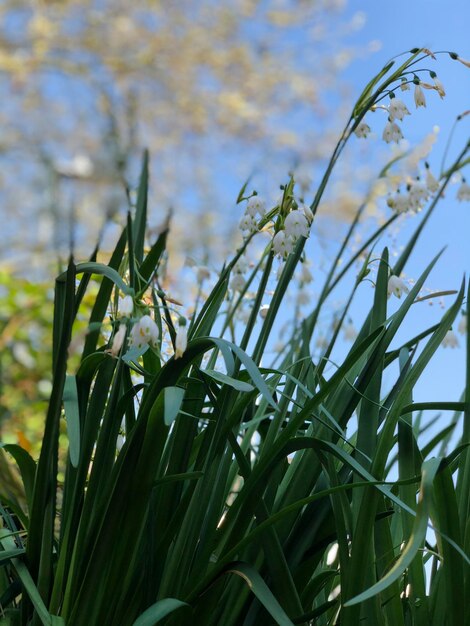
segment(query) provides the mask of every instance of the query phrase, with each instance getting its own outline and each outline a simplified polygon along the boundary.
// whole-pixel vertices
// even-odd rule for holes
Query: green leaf
[[[206,369],[202,372],[207,375],[216,381],[230,386],[238,391],[247,392],[253,391],[254,387],[248,383],[238,380],[232,377],[217,371],[210,369]]]
[[[177,599],[171,598],[166,598],[157,602],[151,606],[134,621],[133,626],[153,626],[166,616],[178,609],[189,606],[188,604]]]
[[[426,535],[430,505],[430,501],[432,496],[432,485],[437,472],[441,464],[441,459],[435,458],[427,461],[423,464],[422,473],[421,492],[412,533],[408,542],[401,556],[389,572],[379,581],[363,592],[344,603],[346,607],[361,603],[384,591],[394,582],[399,579],[411,563],[423,545]]]
[[[246,189],[251,177],[246,180],[246,181],[243,185],[237,197],[237,204],[239,204],[244,198],[244,196]]]
[[[14,458],[19,468],[25,492],[26,500],[30,511],[31,504],[36,470],[36,464],[27,451],[17,444],[0,444],[0,446]]]
[[[233,352],[245,367],[253,383],[270,405],[276,410],[277,406],[267,385],[258,368],[253,360],[239,347],[231,342],[226,342],[230,346]]]
[[[242,578],[260,602],[273,618],[279,626],[293,626],[293,622],[289,618],[260,575],[252,566],[246,563],[237,561],[229,565],[224,572],[225,574],[230,573],[234,574]]]
[[[59,617],[53,616],[49,613],[37,588],[25,564],[19,558],[12,558],[12,564],[18,575],[25,591],[29,597],[34,607],[39,618],[44,626],[65,626],[63,619]],[[10,551],[15,549],[15,542],[11,536],[5,536],[9,533],[4,529],[0,529],[0,542],[5,549]]]
[[[139,269],[139,273],[143,280],[144,280],[147,284],[155,270],[166,247],[166,240],[169,231],[166,228],[160,235],[149,251],[142,263],[141,267]]]
[[[375,85],[379,82],[380,79],[384,77],[386,73],[390,70],[394,63],[394,61],[390,61],[378,74],[371,79],[364,89],[357,102],[354,108],[353,117],[355,117],[359,114],[360,110],[363,106],[365,101],[369,98]]]
[[[76,267],[76,274],[86,273],[102,275],[108,278],[126,295],[134,295],[134,290],[128,285],[125,282],[118,272],[111,267],[110,266],[95,262],[87,262],[83,263],[79,263]],[[64,282],[66,278],[66,274],[65,272],[56,279],[60,282]]]
[[[136,346],[133,346],[127,350],[127,351],[121,358],[126,364],[130,364],[132,362],[137,362],[140,357],[148,351],[150,345],[146,344],[140,348]]]
[[[77,387],[75,376],[67,375],[64,386],[63,395],[64,410],[67,426],[67,431],[69,443],[69,449],[70,461],[73,467],[78,467],[80,455],[80,422]]]
[[[137,197],[136,210],[134,221],[133,243],[135,258],[140,265],[143,259],[144,249],[145,233],[147,217],[148,188],[149,172],[149,154],[147,149],[144,153],[138,191]]]
[[[170,426],[179,413],[185,393],[185,389],[175,386],[171,386],[164,389],[164,421],[167,426]]]
[[[16,557],[20,556],[25,553],[25,549],[21,548],[5,550],[0,551],[0,564],[4,564],[3,563],[8,561],[13,558]]]

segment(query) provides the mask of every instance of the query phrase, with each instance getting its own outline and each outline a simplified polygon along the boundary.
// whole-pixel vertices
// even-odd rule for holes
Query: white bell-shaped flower
[[[119,298],[118,307],[118,315],[124,317],[129,317],[133,314],[134,304],[132,296],[127,295],[122,298]]]
[[[414,95],[414,99],[416,107],[417,108],[422,107],[426,107],[426,102],[423,90],[419,84],[415,84]]]
[[[185,318],[181,317],[179,320],[177,330],[175,342],[175,354],[174,356],[175,360],[183,356],[184,352],[186,351],[188,340],[187,334],[188,330],[187,323]]]
[[[464,180],[463,180],[457,192],[457,199],[460,201],[470,201],[470,185]]]
[[[455,348],[459,347],[459,342],[457,337],[455,333],[451,328],[446,334],[443,339],[441,345],[445,348],[449,347],[450,348]]]
[[[287,216],[284,223],[285,231],[287,237],[291,237],[295,240],[302,236],[307,238],[309,235],[309,224],[306,217],[304,212],[299,210],[292,210]]]
[[[265,215],[266,209],[266,204],[263,198],[257,195],[251,197],[248,201],[246,206],[245,213],[255,218],[258,214],[261,218]]]
[[[406,115],[410,115],[410,113],[404,102],[398,98],[395,97],[391,99],[389,106],[389,118],[392,123],[396,119],[402,121]]]
[[[113,356],[117,356],[119,353],[123,345],[126,333],[126,324],[121,323],[117,332],[115,333],[110,351]]]
[[[371,131],[370,127],[368,124],[364,122],[360,122],[354,131],[354,134],[359,138],[367,138]]]
[[[284,259],[293,251],[294,247],[294,242],[292,237],[286,235],[286,231],[281,230],[273,237],[272,247],[274,254]]]
[[[383,133],[382,137],[386,143],[394,142],[398,143],[403,137],[402,131],[398,125],[394,122],[388,122],[385,127]]]
[[[391,275],[388,281],[388,288],[387,290],[389,298],[393,294],[400,300],[402,293],[408,293],[409,289],[404,280],[397,276]]]

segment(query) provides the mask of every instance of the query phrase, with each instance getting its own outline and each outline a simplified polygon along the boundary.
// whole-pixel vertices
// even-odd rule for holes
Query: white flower
[[[313,213],[309,205],[305,204],[306,203],[303,203],[299,204],[298,209],[303,212],[310,226],[312,224],[314,217]]]
[[[286,236],[285,230],[281,230],[274,236],[272,244],[272,248],[274,253],[282,258],[286,258],[294,249],[294,242],[290,236]]]
[[[187,335],[187,326],[186,319],[181,317],[179,320],[178,325],[175,342],[175,354],[174,356],[175,360],[181,357],[184,353],[187,347],[188,340]]]
[[[132,328],[129,337],[129,346],[139,349],[143,348],[148,343],[141,333],[138,321]]]
[[[303,211],[297,210],[292,210],[287,216],[284,223],[285,230],[286,236],[291,237],[295,240],[302,236],[307,238],[309,235],[309,225],[306,217]]]
[[[423,90],[419,84],[415,84],[414,97],[416,108],[421,107],[426,107],[426,102]]]
[[[359,138],[367,138],[371,130],[369,126],[369,125],[364,122],[360,122],[354,131],[355,135]]]
[[[148,315],[144,315],[133,327],[130,334],[129,341],[130,345],[134,347],[141,348],[148,344],[154,347],[158,346],[159,331],[158,327],[153,319]]]
[[[414,209],[419,210],[422,208],[422,204],[428,199],[429,195],[429,191],[426,185],[418,181],[414,181],[410,187],[409,192],[410,206]]]
[[[470,185],[464,180],[463,180],[457,192],[457,199],[460,201],[470,201]]]
[[[449,330],[444,337],[442,341],[442,347],[447,348],[447,347],[454,348],[459,347],[459,344],[458,339],[453,330]]]
[[[433,193],[438,191],[440,186],[439,183],[432,173],[429,168],[427,168],[426,173],[426,185],[428,189],[431,193]]]
[[[437,91],[440,97],[443,98],[446,94],[445,89],[442,83],[441,82],[437,77],[438,76],[433,76],[433,80]]]
[[[263,217],[266,211],[266,205],[264,199],[257,195],[253,196],[248,200],[245,211],[247,215],[249,215],[254,218],[257,214],[258,216]]]
[[[234,272],[241,274],[245,273],[248,269],[249,267],[249,263],[248,259],[244,256],[241,256],[236,263],[234,268]]]
[[[343,328],[343,335],[344,339],[350,341],[354,341],[356,338],[358,334],[352,322],[348,322]]]
[[[252,233],[257,232],[258,229],[257,222],[256,218],[246,213],[242,218],[239,225],[242,231],[248,231],[248,233]]]
[[[300,281],[305,284],[309,284],[309,283],[313,282],[313,277],[310,271],[306,260],[302,265],[301,272]]]
[[[246,282],[242,274],[236,272],[233,276],[231,280],[230,286],[233,291],[240,291],[240,292],[245,288]]]
[[[466,334],[467,330],[467,315],[463,314],[459,322],[458,327],[457,329],[459,333],[463,335]]]
[[[269,306],[268,304],[263,304],[260,308],[259,310],[259,314],[262,319],[265,319],[269,310]]]
[[[400,300],[402,293],[408,293],[409,289],[403,279],[402,279],[395,275],[391,275],[388,281],[388,287],[387,292],[389,297],[393,294]]]
[[[470,68],[470,61],[463,59],[457,55],[456,56],[453,52],[449,55],[455,60],[457,60],[465,66]]]
[[[394,197],[388,198],[387,202],[388,206],[394,210],[398,214],[406,213],[411,207],[409,193],[403,194],[398,192]]]
[[[389,118],[392,123],[396,119],[402,121],[405,115],[410,115],[410,113],[403,101],[395,97],[391,99],[389,106]]]
[[[388,122],[385,127],[383,133],[383,139],[388,143],[393,141],[397,143],[403,138],[402,132],[399,126],[394,122]]]
[[[410,90],[410,86],[406,78],[404,76],[401,80],[401,82],[400,87],[401,91],[406,91]]]
[[[110,351],[112,356],[117,356],[119,353],[123,345],[126,333],[126,325],[121,323],[117,332],[115,333]]]
[[[133,314],[134,304],[132,296],[127,295],[122,298],[119,298],[118,307],[118,316],[129,317]]]

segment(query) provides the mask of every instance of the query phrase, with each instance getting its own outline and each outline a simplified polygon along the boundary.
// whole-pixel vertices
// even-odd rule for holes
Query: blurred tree
[[[4,0],[0,5],[0,83],[3,95],[0,116],[5,129],[0,144],[2,169],[0,199],[5,226],[0,252],[26,251],[29,264],[32,250],[68,248],[72,222],[77,241],[94,242],[103,222],[121,213],[127,198],[115,181],[124,180],[132,187],[136,181],[136,162],[143,146],[151,149],[154,187],[159,208],[198,206],[219,211],[228,201],[220,181],[221,171],[232,171],[236,184],[262,163],[262,170],[269,173],[275,163],[283,172],[300,161],[309,163],[325,154],[330,146],[327,120],[331,120],[333,93],[343,88],[335,76],[347,65],[353,51],[337,47],[349,32],[362,26],[360,13],[347,23],[337,19],[345,0],[230,0],[222,3],[211,0],[134,0],[90,0],[46,1]],[[188,245],[196,240],[193,227],[189,236],[179,232]],[[21,228],[27,219],[28,229]]]

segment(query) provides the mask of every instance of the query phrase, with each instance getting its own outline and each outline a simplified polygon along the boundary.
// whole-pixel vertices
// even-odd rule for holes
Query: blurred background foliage
[[[152,157],[152,184],[158,210],[150,214],[151,225],[158,226],[169,209],[185,213],[184,225],[175,221],[174,236],[181,250],[207,243],[208,231],[221,211],[225,211],[222,251],[215,246],[214,255],[230,249],[233,225],[238,216],[226,215],[234,197],[227,189],[260,169],[276,187],[289,169],[303,163],[311,175],[329,154],[336,136],[347,89],[345,81],[337,79],[353,58],[368,51],[347,46],[348,36],[362,26],[363,14],[344,17],[344,0],[231,0],[221,3],[210,0],[180,0],[169,2],[152,0],[120,1],[70,0],[66,2],[5,0],[0,6],[0,87],[5,97],[0,106],[0,119],[4,129],[0,147],[1,172],[0,189],[1,211],[9,218],[2,239],[2,251],[21,268],[25,258],[42,273],[44,266],[44,249],[68,251],[72,223],[76,240],[88,249],[106,223],[121,219],[128,203],[121,180],[131,189],[135,187],[142,148],[148,148]],[[28,231],[18,227],[28,219]],[[11,183],[22,180],[20,188]]]
[[[51,282],[36,282],[10,274],[4,270],[0,270],[0,438],[3,443],[18,443],[35,457],[39,452],[44,424],[44,418],[51,389],[52,357],[51,346],[52,340],[53,290]],[[79,359],[78,355],[87,331],[87,322],[97,289],[92,289],[83,302],[74,329],[74,339],[70,347],[70,367],[78,367]]]

